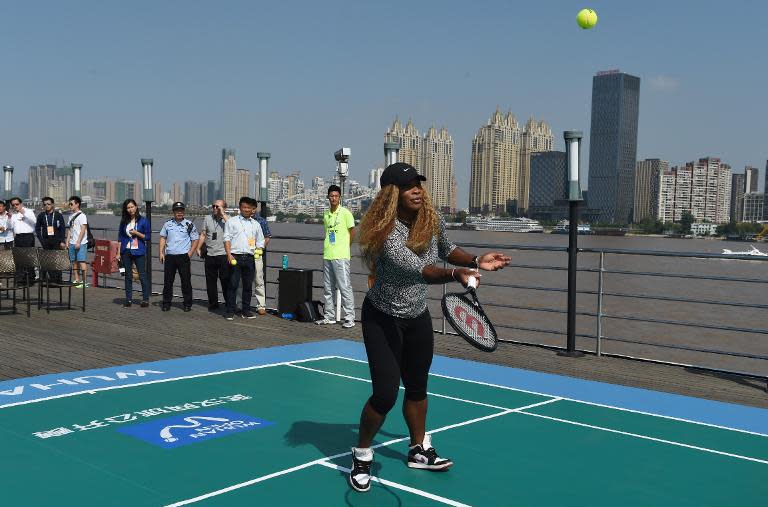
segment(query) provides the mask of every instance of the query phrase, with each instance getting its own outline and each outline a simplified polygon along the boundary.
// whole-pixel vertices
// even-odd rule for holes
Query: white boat
[[[468,227],[475,230],[490,231],[513,232],[522,233],[526,232],[539,233],[543,232],[543,228],[539,222],[532,219],[521,217],[508,218],[492,217],[468,217],[467,222]]]
[[[746,251],[733,251],[729,249],[723,249],[722,255],[736,255],[751,256],[768,257],[768,253],[762,251],[757,248],[753,245],[752,245],[750,250]]]
[[[562,220],[553,228],[552,233],[555,234],[569,234],[569,220]],[[588,235],[592,233],[590,224],[578,224],[577,234],[584,235]]]

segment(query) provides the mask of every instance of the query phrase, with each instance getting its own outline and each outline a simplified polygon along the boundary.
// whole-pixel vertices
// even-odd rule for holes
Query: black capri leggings
[[[366,299],[363,304],[361,317],[364,341],[368,358],[373,391],[369,401],[373,409],[381,415],[386,415],[396,403],[401,378],[405,389],[405,399],[413,401],[420,401],[426,399],[428,375],[432,360],[434,339],[431,319],[428,309],[417,317],[409,319],[394,317],[378,310]]]

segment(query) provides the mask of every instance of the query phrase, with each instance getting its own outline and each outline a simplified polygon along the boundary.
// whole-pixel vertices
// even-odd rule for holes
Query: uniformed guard
[[[197,249],[199,235],[194,223],[184,218],[185,205],[181,202],[176,202],[172,204],[173,218],[168,220],[163,226],[160,232],[160,262],[164,264],[164,281],[162,307],[163,312],[170,310],[176,273],[179,272],[183,297],[183,307],[185,312],[191,311],[192,301],[191,270],[191,257]]]

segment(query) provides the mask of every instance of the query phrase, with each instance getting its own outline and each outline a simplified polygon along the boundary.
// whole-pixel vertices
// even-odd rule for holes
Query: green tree
[[[285,213],[281,211],[278,211],[276,214],[276,221],[281,222],[283,222],[285,219]]]
[[[681,226],[681,234],[691,234],[691,226],[695,220],[694,216],[688,211],[684,211],[679,222]]]

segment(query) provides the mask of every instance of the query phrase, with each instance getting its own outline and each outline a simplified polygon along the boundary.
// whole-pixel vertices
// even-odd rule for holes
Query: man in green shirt
[[[331,185],[328,190],[328,198],[331,209],[325,212],[323,218],[325,235],[324,244],[324,295],[325,299],[324,318],[315,322],[319,325],[336,324],[335,299],[335,293],[337,289],[341,292],[343,328],[352,328],[355,324],[354,299],[350,276],[350,261],[351,257],[350,244],[354,239],[355,229],[354,217],[349,210],[340,205],[341,193],[340,187],[336,185]]]

